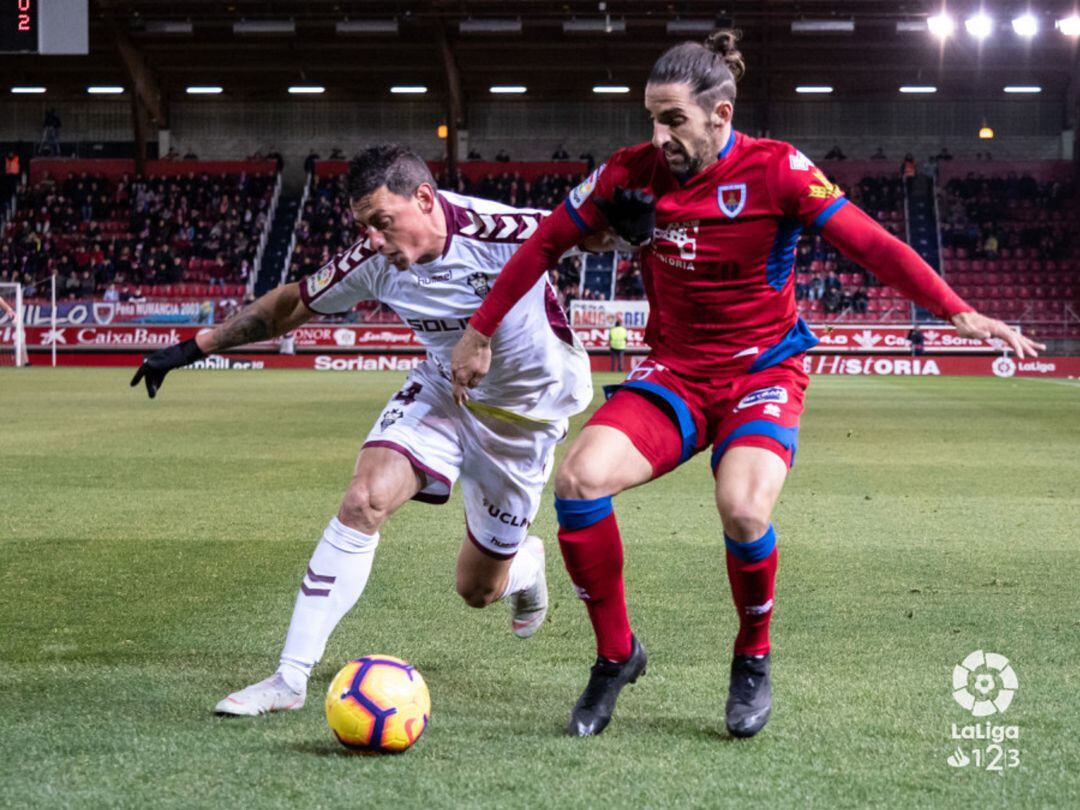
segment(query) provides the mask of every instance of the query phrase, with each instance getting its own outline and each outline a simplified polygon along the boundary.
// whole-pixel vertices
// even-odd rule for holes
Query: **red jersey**
[[[820,229],[848,200],[804,155],[785,142],[751,138],[734,130],[715,163],[683,183],[668,167],[661,151],[648,144],[622,149],[596,171],[595,177],[572,193],[567,202],[569,212],[582,229],[590,232],[608,227],[594,199],[610,199],[616,187],[648,189],[657,199],[655,234],[642,254],[643,278],[651,310],[645,338],[656,361],[686,375],[702,377],[769,367],[818,343],[797,313],[794,292],[795,245],[804,229]]]
[[[643,249],[643,280],[651,309],[645,337],[653,360],[687,376],[705,378],[759,371],[807,350],[818,342],[797,313],[794,291],[795,245],[803,231],[819,231],[843,253],[942,318],[971,309],[909,248],[860,212],[804,154],[784,142],[754,138],[733,131],[714,164],[683,182],[671,172],[660,150],[647,143],[621,150],[570,193],[564,209],[554,211],[534,237],[536,250],[527,243],[508,265],[486,301],[470,323],[487,335],[516,300],[519,275],[521,286],[581,237],[609,226],[595,200],[611,198],[616,187],[646,189],[656,197],[656,228],[651,243]],[[562,210],[577,228],[566,225]]]

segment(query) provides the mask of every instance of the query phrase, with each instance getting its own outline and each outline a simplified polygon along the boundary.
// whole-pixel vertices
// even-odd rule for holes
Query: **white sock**
[[[346,526],[335,517],[329,522],[312,556],[297,596],[278,670],[289,687],[299,692],[304,691],[313,668],[322,656],[330,634],[345,615],[356,603],[363,591],[369,576],[379,538],[378,533],[368,535]]]
[[[511,595],[528,589],[535,585],[540,571],[543,565],[543,561],[525,548],[521,547],[511,563],[506,586],[499,599],[503,599]]]

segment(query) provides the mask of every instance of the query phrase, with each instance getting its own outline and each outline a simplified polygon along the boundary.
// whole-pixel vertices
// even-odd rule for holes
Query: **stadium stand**
[[[20,189],[0,243],[0,280],[31,284],[57,271],[61,298],[242,298],[256,269],[259,246],[268,230],[277,196],[275,163],[239,164],[173,164],[171,175],[137,178],[126,172],[68,172],[58,181],[43,167],[32,172],[30,184]],[[1048,169],[1033,174],[981,162],[976,173],[963,164],[950,165],[938,188],[941,270],[963,297],[990,314],[1025,324],[1052,338],[1078,333],[1080,240],[1069,226],[1080,218],[1072,184]],[[910,303],[846,260],[818,235],[804,233],[796,247],[796,297],[802,317],[814,323],[909,322],[913,315]],[[318,161],[311,172],[281,280],[294,281],[315,271],[356,239],[357,230],[344,200],[345,161]],[[441,187],[518,206],[548,209],[558,204],[585,173],[582,163],[494,163],[475,161],[462,163],[453,177],[433,162]],[[907,238],[905,186],[896,167],[879,161],[823,162],[822,170],[864,209],[899,238]],[[550,274],[564,307],[575,299],[644,298],[640,261],[632,254],[567,258]],[[374,305],[362,306],[345,319],[392,323],[394,315]]]
[[[0,252],[0,279],[31,285],[56,272],[60,298],[85,298],[100,295],[107,300],[134,297],[242,297],[257,264],[258,254],[272,211],[277,186],[273,163],[257,163],[235,171],[215,171],[215,164],[189,164],[172,173],[138,177],[126,172],[68,172],[57,180],[46,170],[35,173],[30,184],[18,191],[14,212],[4,227]]]
[[[1080,207],[1070,182],[1054,179],[1039,181],[1030,175],[1011,173],[989,175],[970,173],[962,178],[950,178],[940,193],[942,255],[946,277],[976,308],[1005,319],[1037,324],[1040,334],[1055,337],[1077,332],[1076,316],[1080,308],[1080,286],[1076,282],[1080,266],[1080,240],[1074,226],[1080,219]]]

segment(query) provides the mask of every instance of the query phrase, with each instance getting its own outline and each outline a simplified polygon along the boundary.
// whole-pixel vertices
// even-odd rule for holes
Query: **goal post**
[[[0,366],[28,366],[28,359],[24,321],[23,290],[22,284],[3,282],[0,286]]]

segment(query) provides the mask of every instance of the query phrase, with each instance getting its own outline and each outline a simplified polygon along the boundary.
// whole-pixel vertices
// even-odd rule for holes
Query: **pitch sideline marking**
[[[1056,379],[1032,377],[1016,377],[1012,379],[1054,384],[1074,388],[1080,388],[1080,380],[1072,380]]]

